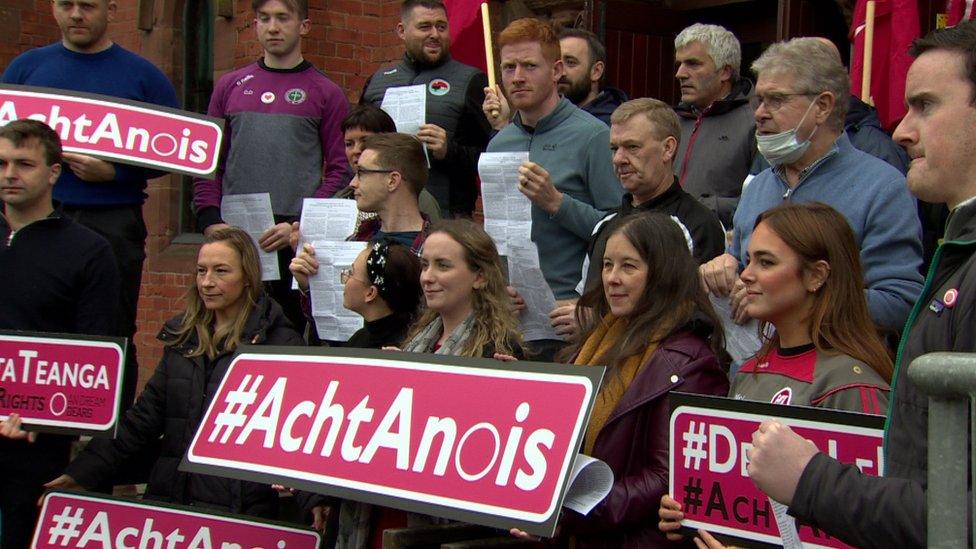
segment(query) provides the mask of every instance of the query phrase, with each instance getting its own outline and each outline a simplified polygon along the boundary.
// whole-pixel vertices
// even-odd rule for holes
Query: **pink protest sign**
[[[0,127],[13,120],[28,118],[44,122],[60,134],[64,151],[92,155],[103,159],[191,175],[210,176],[215,172],[222,138],[223,122],[219,119],[151,104],[98,95],[45,88],[9,85],[0,85]]]
[[[321,540],[320,535],[315,531],[276,524],[240,516],[225,516],[201,513],[190,508],[169,505],[161,506],[118,498],[56,491],[45,494],[39,520],[36,526],[31,547],[37,549],[60,548],[146,548],[151,547],[171,549],[215,548],[262,549],[317,549]]]
[[[771,500],[756,487],[748,477],[746,453],[751,446],[752,435],[764,420],[776,419],[790,426],[797,434],[814,442],[820,450],[844,463],[855,464],[864,474],[879,475],[883,473],[883,417],[814,408],[775,405],[766,403],[684,394],[671,394],[672,413],[670,424],[670,491],[683,507],[686,518],[681,525],[694,529],[703,528],[713,533],[776,547],[784,546],[784,539],[796,534],[806,548],[845,548],[849,546],[819,530],[800,525],[785,513],[785,507]]]
[[[499,527],[515,527],[549,536],[553,533],[566,483],[603,369],[596,367],[571,367],[527,362],[507,363],[491,360],[375,351],[305,349],[299,352],[322,352],[321,356],[286,354],[242,354],[232,363],[190,447],[183,466],[188,470],[260,481],[269,481],[378,504]]]
[[[25,332],[11,333],[0,333],[0,419],[6,419],[12,413],[20,414],[27,429],[78,434],[112,435],[118,416],[124,360],[124,340],[75,336],[60,336]]]

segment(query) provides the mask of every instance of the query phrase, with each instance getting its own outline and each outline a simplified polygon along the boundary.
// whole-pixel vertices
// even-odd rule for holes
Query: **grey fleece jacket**
[[[537,245],[541,269],[556,298],[563,299],[579,297],[575,289],[580,280],[582,263],[593,228],[606,212],[620,204],[623,190],[612,171],[608,126],[576,107],[567,99],[561,98],[556,108],[533,128],[523,125],[519,114],[488,143],[487,152],[530,152],[530,160],[547,170],[556,189],[563,193],[563,199],[558,211],[553,216],[533,204],[531,238]]]

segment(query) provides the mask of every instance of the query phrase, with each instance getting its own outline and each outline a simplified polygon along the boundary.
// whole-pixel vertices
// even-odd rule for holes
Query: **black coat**
[[[186,355],[197,345],[195,336],[177,346],[171,346],[181,317],[176,317],[167,322],[157,337],[166,344],[163,358],[134,405],[124,416],[115,439],[94,439],[68,467],[65,472],[83,486],[92,487],[110,479],[121,463],[162,436],[160,454],[150,472],[145,498],[257,516],[275,517],[277,508],[277,495],[268,484],[242,481],[178,471],[178,467],[233,357],[233,353],[224,353],[211,360],[201,356],[190,357]],[[252,344],[283,345],[302,345],[302,340],[274,301],[262,295],[247,322],[242,341]]]
[[[928,461],[928,397],[917,388],[907,374],[908,367],[915,358],[931,352],[976,352],[976,337],[972,328],[976,319],[976,231],[976,204],[969,204],[954,211],[949,219],[945,240],[936,253],[922,294],[912,311],[903,334],[894,376],[886,436],[885,478],[863,475],[852,465],[843,465],[823,454],[817,454],[804,469],[790,508],[790,514],[850,544],[860,547],[926,547],[926,493]],[[957,289],[958,298],[951,307],[931,307],[936,299],[941,303],[949,289]]]

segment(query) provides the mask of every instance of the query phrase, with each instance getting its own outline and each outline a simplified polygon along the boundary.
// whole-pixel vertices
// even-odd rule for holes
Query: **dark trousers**
[[[30,544],[39,513],[38,500],[44,490],[42,485],[60,476],[68,462],[72,437],[57,435],[40,434],[36,443],[6,440],[0,441],[0,521],[0,549],[26,549]]]
[[[132,205],[109,207],[86,207],[65,205],[61,208],[64,215],[98,233],[108,241],[113,251],[120,276],[120,297],[117,315],[118,320],[116,335],[128,338],[122,393],[122,414],[130,407],[134,400],[138,373],[136,350],[133,340],[136,330],[137,304],[140,290],[143,265],[146,256],[145,247],[147,232],[143,218],[141,205]]]

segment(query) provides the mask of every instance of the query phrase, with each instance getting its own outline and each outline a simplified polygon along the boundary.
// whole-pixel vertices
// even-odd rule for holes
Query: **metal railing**
[[[976,523],[976,504],[970,504],[971,490],[966,490],[966,478],[976,478],[976,466],[970,462],[972,433],[976,433],[976,416],[970,413],[976,394],[976,353],[931,353],[919,357],[911,363],[908,374],[913,383],[929,397],[928,434],[927,547],[950,548],[965,547],[969,542],[968,533],[972,525]]]

